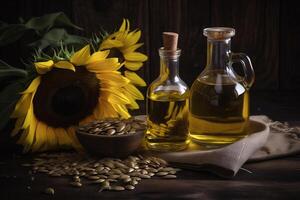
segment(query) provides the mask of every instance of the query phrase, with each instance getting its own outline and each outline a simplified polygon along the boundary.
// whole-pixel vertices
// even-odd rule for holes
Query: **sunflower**
[[[120,61],[124,67],[130,71],[125,71],[124,75],[129,79],[133,81],[140,86],[147,86],[143,79],[140,78],[136,73],[131,71],[138,71],[143,65],[143,62],[147,60],[147,56],[141,53],[135,51],[143,45],[143,43],[138,43],[141,36],[141,31],[137,29],[130,32],[130,24],[128,19],[123,19],[123,22],[118,31],[112,34],[107,36],[103,41],[100,46],[100,50],[105,50],[109,49],[111,56],[118,57]]]
[[[90,45],[87,45],[64,60],[50,59],[40,62],[35,62],[34,64],[37,75],[28,86],[26,90],[21,93],[21,97],[17,103],[11,117],[16,119],[15,127],[12,133],[13,136],[20,134],[17,143],[22,144],[25,152],[29,151],[33,152],[72,147],[77,149],[81,148],[75,134],[75,127],[79,124],[83,124],[96,119],[101,119],[109,117],[119,117],[126,118],[130,117],[128,109],[137,109],[139,107],[135,100],[143,100],[144,98],[140,91],[134,85],[144,85],[143,80],[133,72],[127,72],[123,75],[119,70],[122,66],[117,57],[109,57],[111,54],[110,50],[100,50],[91,54],[90,49]],[[120,31],[126,32],[124,27],[120,27]],[[138,38],[131,34],[131,37]]]

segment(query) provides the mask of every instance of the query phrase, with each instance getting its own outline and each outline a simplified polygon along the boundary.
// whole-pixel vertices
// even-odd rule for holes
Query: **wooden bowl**
[[[145,134],[145,130],[141,131],[137,131],[136,133],[130,134],[110,136],[106,135],[99,135],[91,134],[81,131],[77,129],[76,132],[77,137],[82,146],[83,146],[88,153],[102,157],[116,157],[120,158],[125,157],[131,154],[139,148],[143,140]]]

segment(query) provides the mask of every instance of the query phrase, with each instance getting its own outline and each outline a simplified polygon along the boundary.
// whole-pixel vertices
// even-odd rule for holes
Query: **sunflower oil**
[[[213,27],[204,29],[203,33],[207,38],[207,63],[205,68],[193,83],[190,94],[190,111],[189,115],[190,129],[190,136],[193,141],[203,144],[204,147],[219,146],[232,143],[241,138],[247,135],[246,129],[248,125],[249,117],[249,90],[254,81],[254,73],[250,59],[245,53],[233,53],[231,50],[231,39],[235,34],[235,29],[226,27]],[[233,63],[238,63],[242,66],[244,74],[240,75],[236,72],[232,66]]]
[[[188,86],[183,82],[179,76],[179,59],[181,50],[177,48],[177,44],[178,34],[167,32],[163,34],[164,47],[159,48],[160,62],[160,76],[150,84],[147,91],[147,118],[148,126],[146,134],[146,145],[150,150],[161,151],[177,151],[185,149],[188,143],[188,108],[189,103],[188,99],[189,91]]]
[[[189,120],[190,120],[190,134],[192,138],[203,143],[216,144],[224,144],[231,143],[246,135],[245,129],[247,126],[249,118],[249,93],[243,86],[241,83],[235,82],[225,76],[221,76],[222,84],[216,84],[215,81],[209,82],[204,79],[199,79],[195,81],[191,89],[191,95],[190,100],[191,100]]]
[[[162,98],[154,98],[150,96],[147,103],[148,113],[147,119],[148,127],[146,138],[148,143],[148,147],[152,149],[158,149],[161,151],[177,151],[186,148],[188,141],[187,139],[188,135],[188,99],[184,98],[180,99],[168,98],[168,94],[167,96],[162,96]]]

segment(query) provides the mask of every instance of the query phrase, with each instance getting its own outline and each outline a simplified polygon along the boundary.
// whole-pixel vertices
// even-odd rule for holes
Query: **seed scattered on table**
[[[113,191],[133,190],[139,182],[145,179],[149,179],[153,177],[157,177],[165,179],[172,179],[177,178],[176,173],[181,169],[170,167],[168,166],[166,160],[152,156],[144,156],[140,155],[134,156],[130,156],[124,159],[106,158],[101,159],[75,153],[57,153],[53,154],[42,154],[38,157],[33,159],[33,163],[29,164],[27,163],[22,166],[31,167],[32,174],[41,173],[47,174],[51,177],[70,177],[70,187],[78,188],[82,187],[85,183],[90,185],[92,184],[98,186],[98,191],[100,192],[108,190]],[[47,188],[48,194],[52,194],[51,189]],[[54,189],[52,190],[54,195]]]

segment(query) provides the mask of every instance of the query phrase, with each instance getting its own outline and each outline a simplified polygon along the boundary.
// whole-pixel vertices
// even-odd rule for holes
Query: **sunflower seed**
[[[44,191],[45,194],[50,195],[54,195],[55,191],[53,188],[49,187],[50,188],[46,188]]]
[[[129,183],[132,185],[137,185],[138,183],[138,181],[137,180],[133,180]]]
[[[71,185],[75,187],[82,187],[82,184],[79,182],[70,182],[70,186]]]
[[[99,179],[97,180],[92,181],[89,183],[95,184],[102,183],[106,180],[104,179]]]
[[[174,179],[178,177],[175,175],[165,175],[167,176],[163,176],[163,178],[168,179]]]
[[[142,174],[140,174],[139,177],[143,179],[147,179],[151,178],[151,176]]]
[[[169,167],[165,167],[167,168],[163,168],[158,171],[165,172],[174,171],[176,169]]]
[[[136,188],[132,185],[127,185],[126,184],[125,189],[130,190],[132,190]]]
[[[111,190],[117,191],[121,191],[125,190],[125,188],[121,186],[113,186],[112,185]]]
[[[168,175],[168,172],[162,172],[164,171],[156,173],[157,176],[163,176]]]
[[[87,178],[91,180],[97,180],[101,178],[98,176],[88,176]]]
[[[131,176],[127,175],[124,174],[120,176],[120,179],[124,179],[131,178],[129,177]]]
[[[172,179],[177,177],[175,173],[181,169],[168,167],[166,162],[160,158],[143,156],[139,155],[135,156],[129,156],[128,158],[122,159],[109,158],[99,159],[87,156],[82,156],[78,154],[70,153],[58,153],[54,154],[41,154],[38,159],[34,159],[33,163],[30,166],[33,174],[38,172],[47,174],[52,177],[61,176],[71,176],[71,180],[70,185],[74,187],[82,187],[82,181],[90,180],[86,182],[92,184],[97,184],[100,186],[99,191],[108,190],[114,190],[121,191],[121,187],[125,189],[131,190],[143,179],[148,179],[156,175],[165,179]],[[110,122],[112,126],[121,124],[120,122],[116,123]]]

